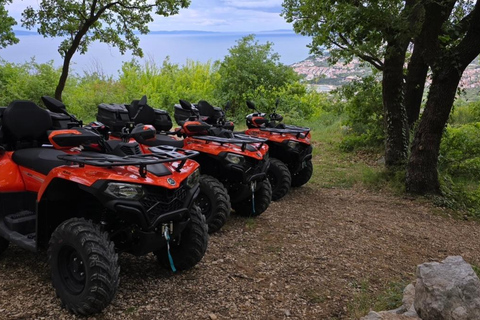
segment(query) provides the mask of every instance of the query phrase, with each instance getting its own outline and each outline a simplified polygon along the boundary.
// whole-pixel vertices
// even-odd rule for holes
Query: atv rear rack
[[[187,159],[191,158],[197,155],[198,151],[188,150],[167,146],[150,147],[151,154],[143,154],[124,156],[124,157],[113,155],[90,152],[76,155],[69,154],[63,155],[59,155],[58,158],[71,163],[75,163],[82,167],[85,165],[90,165],[100,167],[129,166],[127,165],[139,166],[139,175],[145,179],[147,171],[147,165],[150,165],[160,163],[181,161],[175,170],[178,172],[182,169]]]
[[[276,133],[280,134],[285,133],[292,134],[296,134],[298,140],[298,137],[299,139],[301,134],[305,134],[305,137],[310,132],[310,128],[304,128],[296,126],[289,125],[285,125],[285,128],[260,128],[261,132],[262,131],[270,132],[271,134]]]
[[[248,144],[253,144],[258,143],[261,145],[256,149],[260,149],[267,140],[267,139],[253,137],[243,134],[234,134],[234,138],[228,138],[213,136],[194,136],[191,138],[202,140],[209,142],[215,142],[221,145],[229,143],[230,144],[241,144],[242,151],[245,151]]]

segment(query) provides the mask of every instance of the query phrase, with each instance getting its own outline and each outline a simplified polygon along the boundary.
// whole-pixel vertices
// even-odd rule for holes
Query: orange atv
[[[172,122],[170,117],[167,112],[158,109],[154,109],[147,105],[146,96],[139,100],[134,100],[130,105],[126,104],[107,104],[103,103],[98,106],[97,120],[102,124],[96,124],[97,127],[104,124],[111,129],[109,144],[113,144],[117,143],[121,140],[125,143],[132,141],[137,141],[144,145],[144,147],[131,152],[140,153],[150,153],[149,147],[156,146],[168,145],[176,147],[183,147],[183,141],[174,140],[166,135],[172,127]],[[202,213],[205,217],[208,225],[208,232],[211,233],[218,231],[226,222],[230,214],[231,209],[230,198],[228,192],[220,181],[211,175],[207,174],[202,170],[199,181],[200,187],[199,195],[194,202],[200,207]],[[143,126],[143,130],[151,130],[152,125],[161,134],[157,134],[155,138],[147,141],[139,136],[132,136],[132,130],[138,130],[138,126]],[[63,125],[65,125],[67,119],[64,119]]]
[[[210,125],[202,120],[196,107],[185,100],[180,100],[180,104],[175,106],[175,120],[181,127],[180,134],[184,137],[183,144],[186,149],[198,151],[199,155],[194,158],[201,164],[201,170],[219,179],[227,189],[230,196],[232,207],[238,215],[255,216],[264,212],[268,207],[271,201],[272,193],[271,186],[266,174],[270,163],[268,157],[268,147],[265,143],[265,139],[256,138],[241,134],[233,135],[231,131]],[[183,119],[186,113],[190,114],[189,118]]]
[[[271,115],[257,111],[253,102],[247,100],[247,106],[256,112],[250,114],[246,116],[246,122],[248,129],[245,133],[252,136],[266,139],[270,149],[270,155],[286,164],[291,174],[291,187],[300,187],[309,181],[313,173],[312,158],[311,136],[309,128],[287,125],[280,123],[283,119],[281,115],[276,113],[279,101],[277,98],[275,109]]]
[[[81,150],[102,148],[105,140],[99,134],[85,128],[48,131],[53,125],[52,119],[48,112],[29,101],[14,101],[3,111],[1,132],[0,163],[0,202],[0,252],[6,251],[10,241],[18,246],[35,252],[47,247],[53,285],[64,307],[75,314],[88,315],[100,312],[112,301],[119,285],[118,251],[142,256],[153,251],[161,265],[180,270],[190,269],[201,260],[206,250],[208,241],[207,227],[199,209],[194,204],[194,200],[199,191],[199,167],[197,163],[189,159],[197,153],[190,151],[166,149],[156,149],[153,154],[143,155],[119,156]]]
[[[309,160],[302,160],[304,155],[311,154],[311,149],[309,139],[309,129],[279,124],[275,123],[281,121],[281,116],[275,113],[272,114],[275,118],[266,119],[266,114],[258,112],[247,116],[247,125],[249,129],[243,133],[248,135],[266,139],[269,146],[270,164],[267,174],[272,187],[272,200],[278,200],[287,194],[291,186],[300,186],[308,181],[304,175],[309,175],[308,168],[305,172],[299,173],[300,169],[297,165]],[[221,108],[215,107],[204,101],[200,101],[196,106],[199,111],[201,117],[204,121],[222,129],[233,130],[233,123],[226,120],[225,113]],[[250,108],[255,108],[252,102],[247,102]],[[298,136],[299,130],[302,137]]]
[[[148,147],[160,145],[169,145],[199,152],[194,158],[201,166],[202,174],[220,181],[219,187],[226,188],[229,212],[231,206],[237,214],[248,216],[257,216],[264,212],[268,207],[271,201],[271,186],[265,175],[269,165],[268,156],[268,147],[263,139],[258,139],[244,135],[233,137],[230,131],[226,137],[221,134],[211,135],[216,128],[203,122],[198,116],[198,112],[187,102],[180,99],[180,105],[175,105],[175,120],[187,113],[190,121],[177,121],[183,128],[173,132],[167,132],[171,127],[171,123],[162,125],[163,130],[158,130],[158,126],[154,122],[159,111],[148,106],[145,97],[139,101],[135,101],[130,105],[125,106],[129,117],[136,123],[146,123],[154,125],[157,129],[158,133],[155,139],[145,140],[138,140],[144,152],[148,152]],[[124,108],[115,105],[105,106],[99,107],[97,119],[105,123],[115,125],[121,121]],[[218,193],[211,193],[199,195],[198,202],[203,212],[211,212],[218,200],[214,198]],[[171,135],[184,136],[183,140],[174,139]],[[215,208],[224,209],[223,205]],[[106,112],[107,108],[114,112]],[[211,219],[207,214],[207,222]],[[212,224],[209,223],[209,231]]]

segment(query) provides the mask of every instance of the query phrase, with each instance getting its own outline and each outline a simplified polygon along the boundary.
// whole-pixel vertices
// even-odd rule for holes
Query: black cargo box
[[[157,131],[169,131],[172,127],[172,121],[170,116],[167,111],[159,109],[154,109],[155,113],[155,117],[153,125]]]
[[[64,129],[68,129],[74,126],[79,126],[79,124],[77,123],[72,122],[70,117],[68,115],[59,113],[55,113],[48,110],[46,111],[49,113],[52,120],[52,128],[50,129],[57,130]]]
[[[112,133],[121,132],[122,128],[124,128],[130,120],[129,114],[127,109],[124,104],[109,104],[103,103],[98,106],[98,111],[96,119],[104,124],[109,127]]]
[[[191,111],[189,110],[183,109],[181,105],[179,104],[175,104],[174,107],[174,117],[177,124],[181,126],[182,125],[183,125],[186,120],[190,117],[191,117]]]

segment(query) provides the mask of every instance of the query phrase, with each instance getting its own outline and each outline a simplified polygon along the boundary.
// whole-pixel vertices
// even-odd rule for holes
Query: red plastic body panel
[[[246,150],[242,151],[242,147],[236,144],[228,143],[221,144],[216,142],[208,141],[191,137],[184,138],[184,144],[183,148],[187,150],[192,150],[217,156],[222,152],[226,152],[235,153],[260,160],[262,160],[265,155],[268,151],[268,144],[263,144],[261,148],[257,151],[250,151]],[[143,153],[151,153],[148,149],[149,147],[144,145],[140,145],[141,149]],[[259,144],[252,144],[258,148]]]
[[[171,171],[171,175],[163,176],[159,177],[149,173],[145,178],[140,177],[138,167],[134,166],[122,166],[109,168],[105,167],[100,167],[85,165],[83,168],[77,165],[57,167],[51,170],[47,176],[39,173],[27,168],[21,167],[14,163],[11,159],[13,152],[6,152],[0,159],[0,192],[15,192],[30,191],[38,193],[37,200],[40,201],[45,190],[53,179],[58,178],[74,182],[86,186],[90,186],[98,180],[110,180],[149,185],[159,186],[169,189],[174,189],[196,169],[200,166],[198,163],[192,160],[187,160],[179,173],[175,170],[180,162],[165,163],[166,167]],[[173,185],[166,181],[169,177],[177,182]]]
[[[25,185],[23,181],[19,166],[13,162],[11,158],[13,153],[14,152],[6,152],[4,155],[0,156],[0,192],[18,192],[25,191]]]
[[[255,137],[267,139],[270,141],[281,143],[286,140],[291,140],[310,145],[311,143],[311,135],[309,131],[305,138],[297,138],[297,135],[293,133],[281,133],[263,130],[255,128],[245,130],[246,135],[247,134]]]

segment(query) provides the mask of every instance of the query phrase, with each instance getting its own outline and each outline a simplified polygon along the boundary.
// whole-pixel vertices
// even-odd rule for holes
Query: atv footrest
[[[4,218],[5,225],[11,230],[23,234],[30,234],[35,232],[36,216],[34,212],[26,210],[16,213],[8,215]]]

